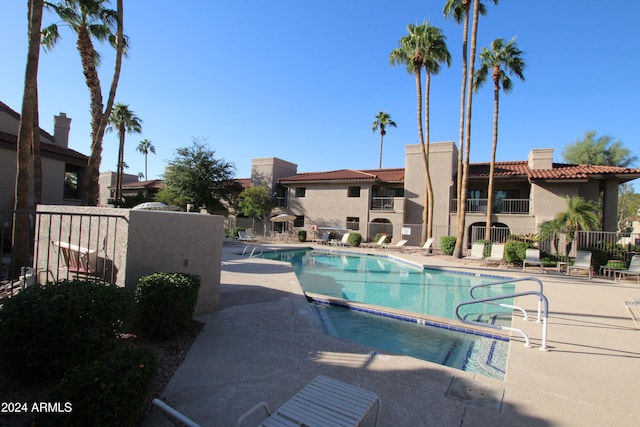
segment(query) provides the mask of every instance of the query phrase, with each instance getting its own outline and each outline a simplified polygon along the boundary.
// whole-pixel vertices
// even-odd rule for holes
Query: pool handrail
[[[486,287],[505,284],[522,281],[532,281],[537,282],[540,294],[543,295],[543,284],[538,278],[531,276],[527,277],[514,279],[508,279],[496,282],[487,283],[475,285],[470,288],[469,291],[471,298],[476,299],[476,298],[473,294],[474,289],[482,287]],[[500,306],[513,309],[516,309],[522,312],[524,317],[524,320],[528,320],[528,315],[526,311],[520,307],[506,304],[499,304]],[[537,319],[537,323],[541,323],[541,299],[539,299],[538,302]]]
[[[521,329],[498,325],[491,324],[465,319],[460,315],[459,310],[462,306],[474,304],[501,300],[504,299],[530,295],[534,295],[538,296],[539,300],[544,306],[544,316],[542,320],[542,337],[540,350],[546,351],[547,349],[546,343],[548,310],[548,300],[540,291],[524,291],[511,294],[464,301],[458,304],[455,309],[455,313],[457,317],[461,322],[478,326],[501,330],[506,330],[519,333],[525,340],[525,347],[531,347],[530,341],[528,335],[523,331]]]
[[[253,248],[252,249],[249,255],[249,258],[252,258],[254,256],[256,249],[261,248],[260,246],[261,245],[255,245],[251,246],[245,246],[243,249],[242,256],[245,256],[249,248]],[[261,249],[259,254],[256,255],[260,255],[263,253],[262,249]]]

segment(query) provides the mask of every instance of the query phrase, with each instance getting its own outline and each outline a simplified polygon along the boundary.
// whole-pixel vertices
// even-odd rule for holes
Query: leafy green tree
[[[137,146],[136,150],[144,155],[145,159],[145,166],[144,179],[148,181],[148,169],[147,158],[149,153],[156,154],[155,148],[150,140],[146,138],[140,141],[138,146]]]
[[[633,187],[628,183],[620,185],[618,199],[618,216],[617,227],[619,232],[630,232],[632,227],[632,222],[640,219],[640,194],[634,192]]]
[[[216,159],[214,150],[209,149],[205,141],[194,138],[191,146],[177,149],[175,158],[169,162],[164,175],[165,187],[157,194],[157,200],[171,205],[184,206],[188,203],[192,203],[197,207],[204,207],[210,212],[226,210],[232,196],[232,188],[231,184],[235,173],[235,167],[231,164],[222,159]]]
[[[612,137],[607,135],[597,137],[595,131],[585,131],[585,135],[583,140],[577,140],[575,144],[566,146],[562,154],[564,160],[569,163],[628,167],[637,162],[638,158],[630,153],[632,152],[624,146],[621,141],[614,141]]]
[[[382,169],[382,157],[383,143],[383,139],[386,134],[386,129],[388,126],[397,127],[397,124],[392,120],[390,115],[384,111],[380,111],[376,116],[373,124],[372,131],[375,132],[380,128],[380,145],[379,164],[379,168]]]
[[[60,18],[77,36],[77,47],[80,57],[86,84],[90,94],[91,128],[91,151],[85,176],[81,187],[82,199],[86,204],[93,205],[97,204],[99,189],[98,183],[102,153],[102,141],[114,102],[121,68],[122,56],[125,54],[127,43],[123,30],[123,0],[116,0],[117,6],[115,11],[106,7],[110,0],[63,0],[55,4],[47,2],[46,6],[54,11]],[[116,50],[114,72],[106,106],[103,105],[102,89],[97,69],[100,57],[94,46],[92,37],[100,42],[108,41]],[[58,24],[54,23],[42,30],[42,38],[41,42],[45,50],[53,49],[60,39]]]
[[[141,124],[142,120],[138,118],[132,110],[130,110],[128,105],[119,103],[115,105],[109,119],[109,131],[116,129],[119,136],[119,144],[117,170],[116,183],[116,189],[115,200],[117,204],[122,204],[122,186],[124,167],[125,169],[124,155],[125,135],[128,133],[139,133],[142,131]]]
[[[569,253],[577,231],[590,231],[599,229],[600,225],[600,208],[598,204],[574,195],[575,196],[566,196],[567,210],[562,212],[558,213],[554,219],[546,222],[541,225],[541,239],[553,237],[560,233],[565,235],[567,239],[566,248],[566,253]]]
[[[391,52],[389,60],[392,65],[404,64],[408,73],[414,75],[416,83],[417,111],[417,120],[419,140],[422,152],[425,171],[425,194],[426,206],[423,212],[423,227],[421,239],[422,245],[432,234],[433,220],[433,193],[429,168],[429,108],[430,80],[431,76],[439,73],[441,63],[446,63],[450,66],[451,58],[445,42],[445,37],[440,29],[432,26],[428,22],[418,26],[411,24],[407,26],[408,35],[401,38],[398,47]],[[424,66],[426,72],[425,95],[425,128],[422,121],[423,105],[421,70]]]
[[[478,89],[485,83],[490,70],[493,83],[494,97],[493,126],[493,135],[489,177],[488,190],[487,213],[485,232],[485,239],[490,241],[494,198],[494,185],[495,161],[498,139],[499,96],[501,87],[507,95],[512,89],[513,85],[509,73],[524,81],[524,72],[526,65],[522,57],[524,53],[517,46],[514,38],[506,43],[503,39],[499,38],[491,42],[490,49],[482,48],[480,55],[481,63],[480,68],[476,71],[474,81],[474,90]]]
[[[253,186],[243,190],[238,197],[238,206],[239,208],[245,216],[252,216],[262,221],[269,213],[274,206],[273,199],[267,187],[265,186]]]

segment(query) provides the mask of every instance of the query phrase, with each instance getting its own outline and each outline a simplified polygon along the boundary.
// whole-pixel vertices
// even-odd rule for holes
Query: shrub
[[[306,230],[299,230],[297,235],[300,242],[305,242],[306,240],[307,234]]]
[[[350,233],[348,239],[348,245],[354,247],[359,247],[362,241],[362,237],[360,233]]]
[[[391,236],[387,233],[377,233],[374,238],[374,242],[377,243],[378,243],[380,239],[384,236],[386,236],[386,238],[384,242],[382,243],[390,243],[392,240]]]
[[[444,255],[453,255],[457,239],[456,236],[442,236],[440,239],[440,243],[441,249]]]
[[[200,280],[199,276],[183,273],[156,273],[144,276],[140,279],[135,292],[135,298],[138,324],[142,333],[150,338],[157,339],[171,338],[186,330],[190,324],[197,301]]]
[[[526,254],[526,249],[533,247],[529,243],[521,241],[510,241],[505,244],[504,253],[505,257],[505,261],[509,264],[517,266],[522,266],[522,263],[525,258]]]
[[[86,362],[69,370],[50,394],[51,402],[62,402],[62,410],[68,412],[57,414],[44,414],[36,418],[36,425],[49,426],[132,426],[143,408],[150,385],[155,375],[156,369],[155,355],[152,350],[127,345],[123,345],[92,362]]]
[[[484,246],[483,251],[483,255],[485,258],[490,256],[491,252],[492,241],[491,240],[487,240],[481,239],[482,240],[477,240],[476,243],[482,243]]]
[[[102,351],[115,341],[122,329],[123,321],[129,313],[130,299],[124,288],[87,280],[63,281],[30,287],[10,299],[5,300],[0,311],[0,356],[3,360],[2,366],[26,379],[44,379],[62,375],[69,367],[93,359]]]

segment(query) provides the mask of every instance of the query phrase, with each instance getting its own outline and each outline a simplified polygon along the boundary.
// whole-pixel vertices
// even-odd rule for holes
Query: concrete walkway
[[[160,398],[202,426],[233,426],[240,415],[259,401],[265,401],[274,410],[320,373],[376,392],[382,401],[381,426],[630,426],[640,426],[639,384],[640,380],[640,330],[635,328],[622,303],[629,298],[640,298],[640,289],[634,281],[619,283],[610,280],[569,277],[553,273],[539,275],[549,300],[548,351],[524,347],[521,338],[511,340],[506,377],[503,381],[461,371],[405,356],[370,354],[375,349],[328,336],[323,332],[302,292],[290,265],[267,260],[240,258],[236,249],[225,247],[222,266],[221,310],[199,317],[206,325]],[[509,269],[482,268],[452,262],[450,257],[399,255],[426,265],[438,265],[449,269],[482,270],[509,277],[524,277],[521,272]],[[526,330],[535,346],[540,346],[541,325],[514,315],[514,326]],[[145,423],[146,427],[171,425],[154,407]],[[532,314],[536,311],[536,298],[522,298],[516,302]],[[529,290],[532,284],[518,284],[518,290]],[[255,425],[261,420],[258,416],[244,425]],[[364,425],[373,425],[371,416]]]

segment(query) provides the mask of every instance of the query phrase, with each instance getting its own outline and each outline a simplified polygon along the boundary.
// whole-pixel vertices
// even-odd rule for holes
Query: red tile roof
[[[630,179],[640,177],[640,168],[628,168],[613,166],[587,165],[578,165],[558,163],[553,163],[552,169],[539,169],[533,170],[529,168],[527,161],[514,161],[510,162],[496,162],[494,174],[495,177],[521,177],[530,180],[542,179],[549,180],[559,180],[586,179],[600,175],[621,175],[622,178],[626,177]],[[489,163],[475,163],[470,165],[470,178],[481,178],[488,177],[490,165]]]
[[[83,161],[88,161],[89,157],[77,151],[67,148],[44,142],[41,142],[41,150],[42,154],[46,156],[46,153],[50,153],[50,154]],[[13,147],[14,151],[17,143],[17,136],[9,134],[4,132],[0,132],[0,143],[4,143]]]
[[[282,178],[278,181],[282,183],[305,182],[330,181],[353,181],[357,180],[362,181],[404,182],[404,168],[397,168],[395,169],[380,169],[358,170],[345,169],[325,172],[319,172],[299,173],[293,176]]]

